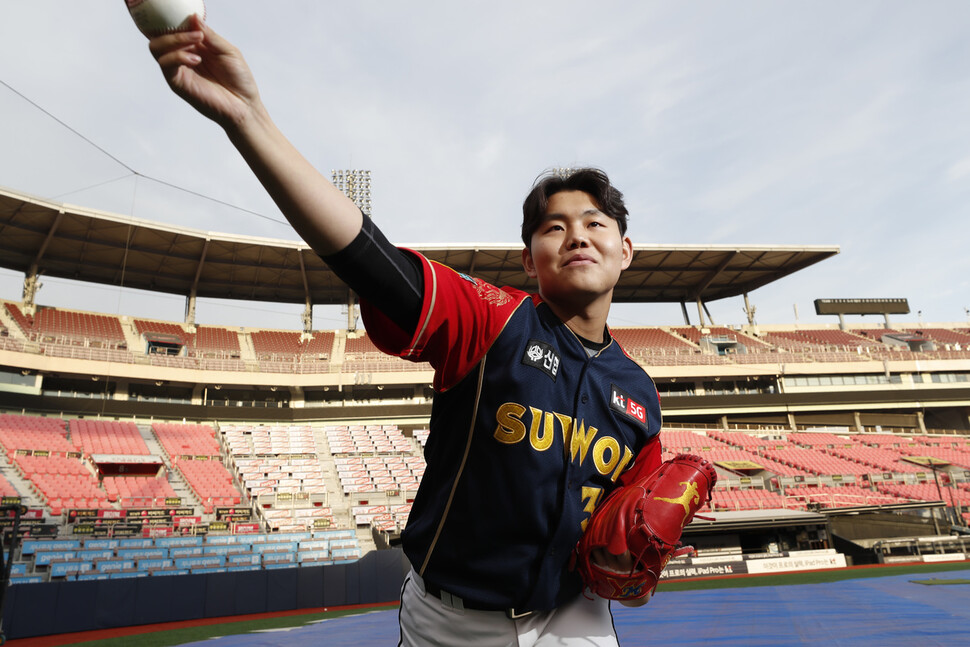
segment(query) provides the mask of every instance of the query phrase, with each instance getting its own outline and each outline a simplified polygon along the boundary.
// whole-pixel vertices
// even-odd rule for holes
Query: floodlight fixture
[[[331,170],[331,176],[333,184],[353,201],[361,210],[364,215],[371,217],[371,174],[370,170],[354,169]]]

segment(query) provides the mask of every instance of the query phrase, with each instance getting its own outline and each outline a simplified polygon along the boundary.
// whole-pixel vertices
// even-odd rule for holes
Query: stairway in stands
[[[43,500],[36,495],[29,481],[20,475],[7,456],[0,450],[0,471],[21,497],[21,503],[29,508],[44,508]]]
[[[328,500],[334,516],[338,523],[347,528],[354,529],[363,554],[376,548],[370,527],[357,528],[352,513],[352,504],[348,498],[343,492],[343,488],[339,480],[335,462],[331,452],[324,426],[314,426],[314,438],[319,451],[318,458],[325,470],[325,480],[327,491],[329,495]]]
[[[140,433],[152,455],[161,459],[165,466],[167,480],[181,500],[183,505],[191,505],[198,510],[200,503],[182,476],[172,465],[161,444],[149,425],[137,425]]]

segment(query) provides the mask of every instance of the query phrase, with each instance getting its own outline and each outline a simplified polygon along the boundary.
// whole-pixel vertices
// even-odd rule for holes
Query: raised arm
[[[360,209],[311,165],[283,135],[272,121],[260,98],[253,75],[238,49],[194,16],[191,23],[191,31],[169,34],[151,40],[150,48],[171,88],[198,111],[221,126],[299,235],[325,260],[339,277],[406,331],[413,331],[421,310],[423,291],[421,266],[415,257],[394,247],[369,220],[365,227]]]
[[[150,40],[150,48],[172,90],[200,112],[220,125],[296,231],[318,254],[327,255],[344,249],[361,231],[362,214],[355,204],[313,167],[286,138],[271,119],[261,100],[253,75],[238,49],[194,15],[190,31],[169,34]]]

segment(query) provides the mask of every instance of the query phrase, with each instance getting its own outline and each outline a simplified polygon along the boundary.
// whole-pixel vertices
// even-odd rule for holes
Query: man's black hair
[[[572,169],[565,173],[558,171],[550,171],[539,177],[523,203],[523,218],[521,230],[521,237],[526,247],[530,248],[532,235],[544,220],[549,199],[552,195],[564,191],[581,191],[587,193],[602,212],[616,221],[621,235],[625,236],[627,228],[628,211],[623,201],[623,194],[612,185],[606,173],[596,168]]]

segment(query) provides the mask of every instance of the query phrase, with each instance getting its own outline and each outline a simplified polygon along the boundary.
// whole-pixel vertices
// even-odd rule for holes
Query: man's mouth
[[[576,265],[594,264],[596,261],[592,257],[582,254],[578,254],[567,259],[563,265],[564,267]]]

